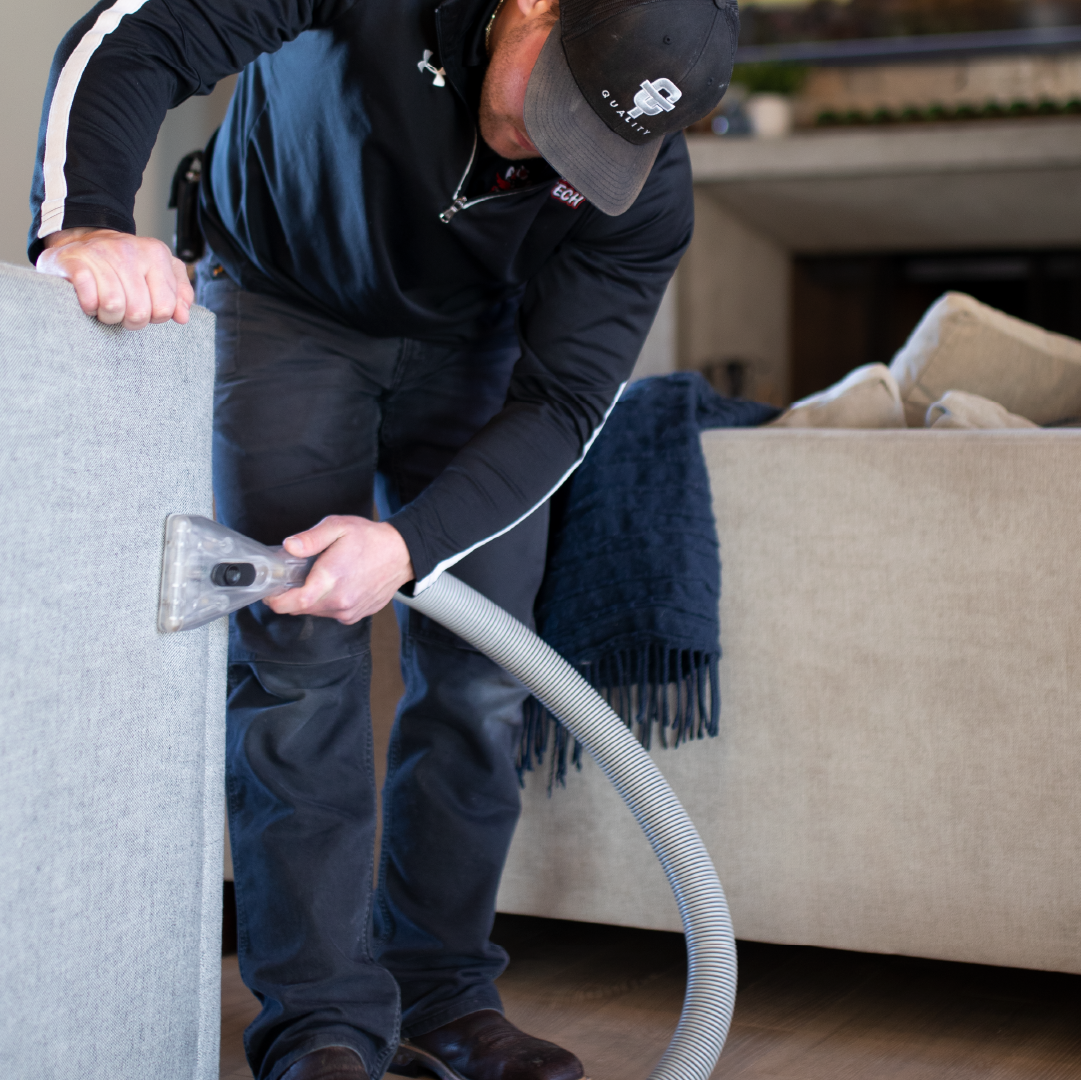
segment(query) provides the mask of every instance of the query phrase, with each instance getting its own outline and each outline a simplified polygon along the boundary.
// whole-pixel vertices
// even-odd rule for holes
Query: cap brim
[[[643,145],[634,145],[613,132],[595,113],[581,92],[568,65],[562,45],[560,25],[556,23],[543,46],[527,85],[524,106],[524,118],[526,133],[548,163],[591,203],[608,215],[619,216],[632,205],[643,187],[659,151],[662,139],[658,137]]]

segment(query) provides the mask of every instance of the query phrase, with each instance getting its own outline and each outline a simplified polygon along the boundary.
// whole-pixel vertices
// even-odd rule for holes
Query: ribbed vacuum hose
[[[668,878],[682,918],[688,959],[687,989],[681,1017],[671,1042],[649,1080],[708,1080],[723,1048],[734,1008],[737,970],[735,942],[726,900],[711,859],[692,822],[659,770],[619,717],[575,669],[517,619],[451,574],[444,573],[416,598],[399,593],[397,599],[448,628],[519,679],[582,744],[616,788],[648,838]]]

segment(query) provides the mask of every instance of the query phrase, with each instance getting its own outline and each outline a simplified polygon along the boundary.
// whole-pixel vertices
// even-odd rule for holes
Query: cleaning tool
[[[280,547],[267,547],[209,519],[195,515],[170,515],[167,520],[158,620],[158,629],[165,633],[196,628],[253,603],[302,585],[314,560],[290,556]]]
[[[655,764],[615,712],[572,666],[521,622],[449,573],[444,573],[417,596],[407,586],[395,598],[443,625],[519,679],[586,749],[619,792],[647,836],[669,880],[683,921],[688,961],[687,991],[676,1032],[649,1080],[708,1080],[716,1064],[730,1025],[736,990],[736,956],[734,936],[723,891],[708,853],[690,819]],[[282,549],[265,547],[205,518],[172,515],[168,522],[159,628],[166,632],[195,628],[223,614],[301,584],[311,561],[288,556]]]

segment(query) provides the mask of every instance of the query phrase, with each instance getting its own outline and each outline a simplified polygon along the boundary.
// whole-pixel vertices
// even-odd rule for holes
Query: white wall
[[[90,8],[90,0],[37,0],[33,3],[4,5],[4,33],[0,39],[0,143],[5,151],[0,156],[0,260],[26,265],[26,238],[30,217],[28,201],[42,104],[52,56],[64,33]],[[220,86],[210,98],[193,99],[168,116],[137,201],[136,218],[140,233],[171,239],[173,215],[165,209],[173,166],[182,154],[203,144],[220,121],[231,87]]]
[[[166,208],[172,177],[178,162],[186,153],[204,146],[222,120],[235,84],[235,76],[220,82],[211,96],[190,99],[168,114],[145,172],[142,186],[136,198],[135,215],[137,230],[140,235],[155,236],[171,244],[176,214]]]
[[[5,148],[0,157],[0,260],[26,265],[26,237],[30,219],[28,201],[41,108],[52,55],[63,34],[89,6],[86,0],[39,0],[33,3],[5,4],[4,33],[0,38],[0,100],[4,104],[0,121],[0,144]]]

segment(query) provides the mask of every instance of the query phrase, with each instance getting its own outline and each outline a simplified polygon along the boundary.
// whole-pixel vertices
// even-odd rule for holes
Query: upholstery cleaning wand
[[[690,819],[655,764],[614,711],[580,674],[521,622],[446,571],[417,597],[400,591],[395,598],[446,627],[519,679],[587,750],[619,792],[647,836],[670,882],[683,922],[688,960],[687,990],[677,1032],[648,1080],[709,1080],[727,1036],[736,996],[736,946],[724,894],[708,853]],[[291,557],[280,548],[267,548],[205,518],[172,515],[167,526],[159,628],[166,632],[194,628],[229,612],[303,583],[310,561]]]
[[[302,585],[314,560],[289,556],[282,547],[267,547],[207,518],[193,515],[170,515],[167,520],[158,620],[158,629],[165,633],[196,628],[263,599]]]

